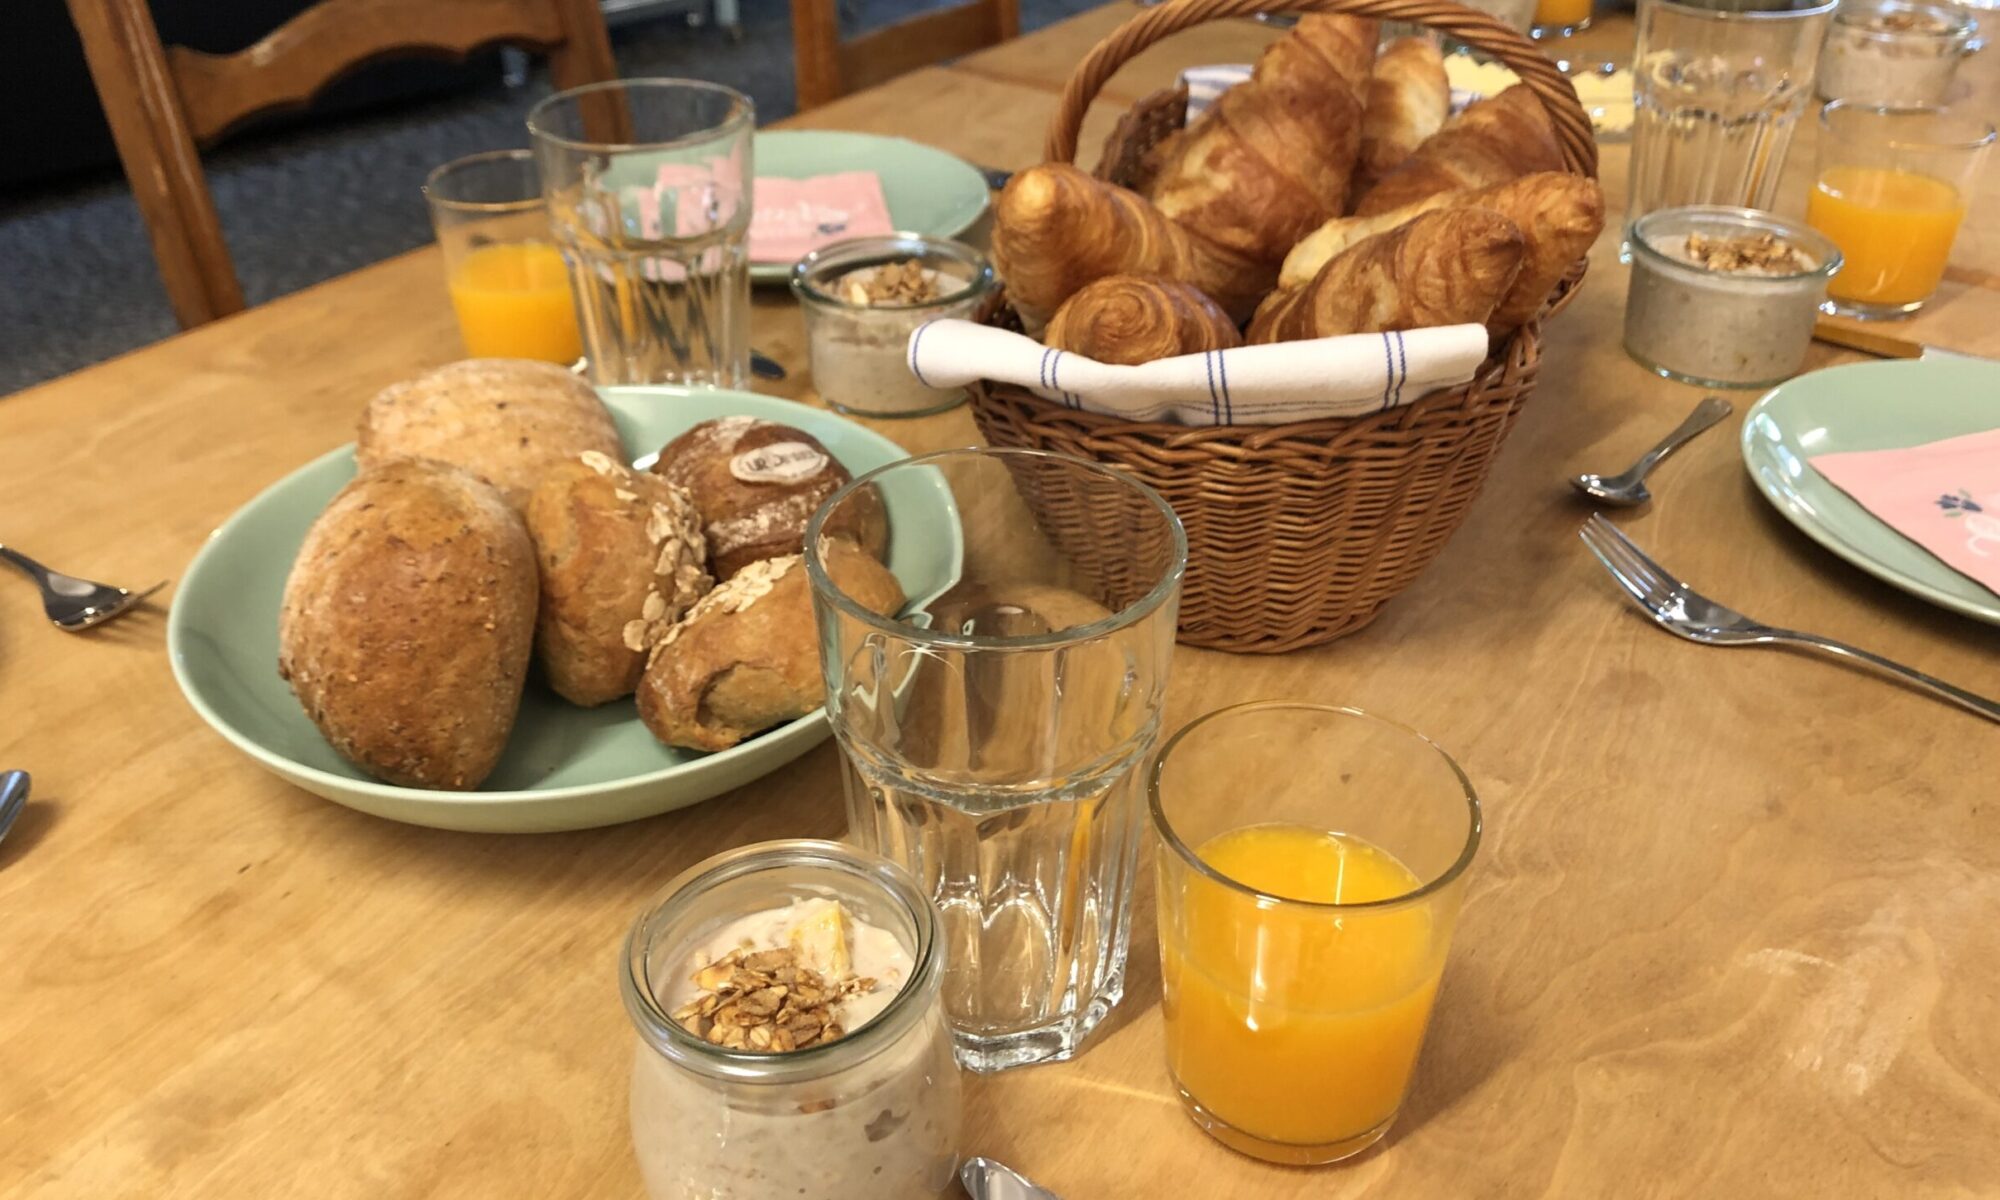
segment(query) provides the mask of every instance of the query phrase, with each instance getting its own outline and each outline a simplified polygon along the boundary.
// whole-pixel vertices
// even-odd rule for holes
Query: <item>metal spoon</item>
[[[36,582],[40,588],[46,615],[57,627],[69,632],[78,632],[109,621],[125,613],[165,585],[165,580],[137,593],[128,590],[81,579],[51,570],[19,552],[0,544],[0,558],[12,563]]]
[[[1060,1200],[1055,1194],[1031,1182],[1006,1165],[984,1157],[972,1157],[963,1164],[960,1174],[961,1183],[973,1200]]]
[[[750,354],[750,368],[753,375],[772,381],[783,381],[787,376],[787,372],[783,365],[774,358],[752,347]]]
[[[30,776],[26,771],[11,770],[0,774],[0,840],[4,839],[25,806],[29,794]]]
[[[1648,502],[1652,497],[1643,482],[1645,476],[1670,453],[1732,413],[1732,405],[1719,396],[1709,396],[1700,402],[1680,425],[1624,472],[1610,476],[1583,474],[1571,478],[1572,486],[1601,503],[1619,507],[1637,506]]]

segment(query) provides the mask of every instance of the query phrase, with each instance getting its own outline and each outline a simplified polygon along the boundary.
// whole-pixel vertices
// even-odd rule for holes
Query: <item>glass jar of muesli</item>
[[[954,1178],[960,1135],[960,1084],[940,997],[943,961],[934,909],[909,874],[887,861],[833,842],[794,840],[751,845],[710,858],[680,875],[636,922],[627,940],[620,989],[639,1034],[630,1095],[635,1150],[651,1200],[859,1200],[940,1194]]]

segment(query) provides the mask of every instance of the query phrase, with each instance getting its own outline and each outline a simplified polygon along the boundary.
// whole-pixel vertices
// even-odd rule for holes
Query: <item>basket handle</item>
[[[1442,32],[1495,57],[1515,72],[1541,102],[1553,122],[1566,164],[1575,173],[1596,177],[1598,156],[1592,129],[1571,83],[1533,43],[1492,16],[1451,0],[1175,0],[1140,11],[1094,47],[1070,76],[1046,136],[1045,159],[1052,162],[1073,162],[1083,118],[1104,83],[1130,59],[1171,34],[1214,20],[1252,16],[1269,11],[1335,13],[1416,23]]]

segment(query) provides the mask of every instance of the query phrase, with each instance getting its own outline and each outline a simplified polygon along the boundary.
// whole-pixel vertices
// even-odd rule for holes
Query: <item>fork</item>
[[[1669,632],[1698,644],[1724,646],[1759,645],[1796,646],[1865,665],[1885,675],[1903,681],[1992,721],[2000,722],[2000,704],[1854,646],[1821,636],[1766,625],[1705,597],[1671,575],[1601,514],[1592,514],[1579,533],[1584,543],[1646,614]]]
[[[4,545],[0,545],[0,558],[10,562],[36,581],[41,590],[45,612],[51,622],[65,631],[79,632],[117,618],[166,585],[164,580],[137,593],[52,571],[33,559]]]

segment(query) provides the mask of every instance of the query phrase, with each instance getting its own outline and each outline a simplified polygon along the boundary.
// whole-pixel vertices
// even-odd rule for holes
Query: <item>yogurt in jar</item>
[[[1935,107],[1945,102],[1960,62],[1978,25],[1968,13],[1953,6],[1890,0],[1850,0],[1837,11],[1827,34],[1817,73],[1817,87],[1821,97],[1864,105],[1898,108]]]

